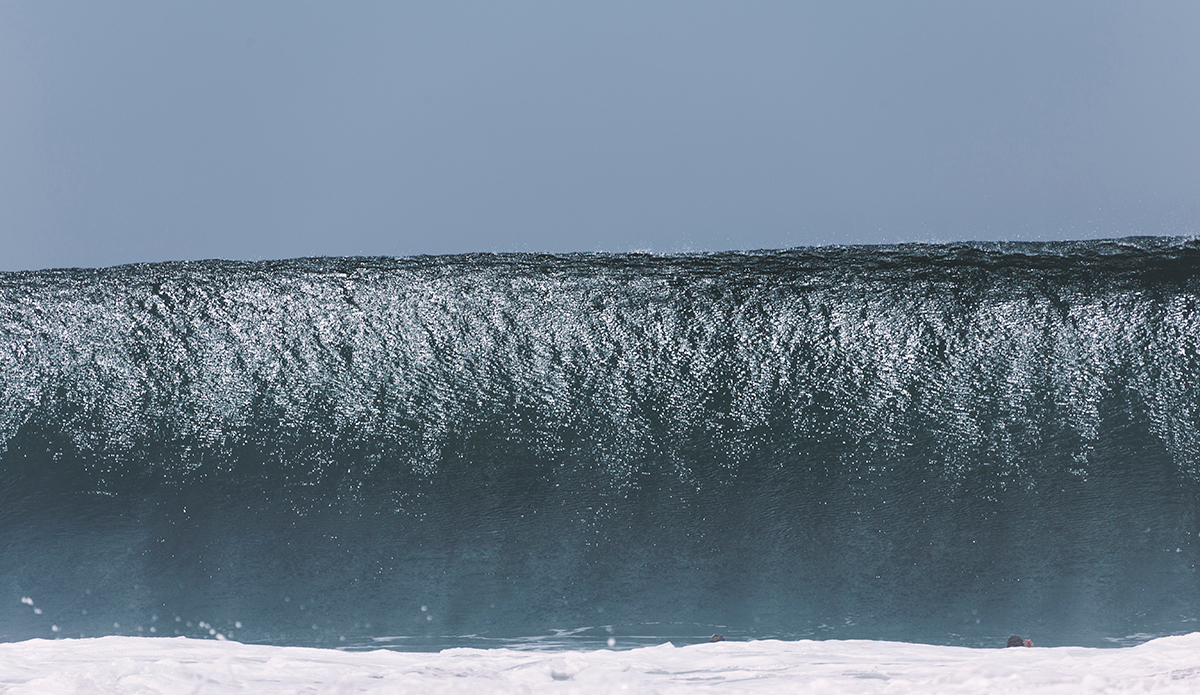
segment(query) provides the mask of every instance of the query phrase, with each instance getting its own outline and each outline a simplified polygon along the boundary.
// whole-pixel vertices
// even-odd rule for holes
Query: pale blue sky
[[[840,2],[323,2],[71,2],[0,0],[0,270],[209,258],[258,259],[321,255],[401,255],[496,251],[692,251],[770,248],[817,244],[982,239],[1074,239],[1142,234],[1200,234],[1200,4],[1192,1]]]

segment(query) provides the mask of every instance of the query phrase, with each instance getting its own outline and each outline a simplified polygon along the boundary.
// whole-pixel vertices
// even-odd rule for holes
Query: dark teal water
[[[577,646],[699,640],[716,631],[735,638],[861,638],[992,646],[1016,632],[1044,644],[1108,645],[1197,630],[1200,613],[1200,357],[1200,243],[1175,238],[1071,243],[825,248],[713,255],[482,255],[404,259],[350,258],[251,263],[201,262],[0,274],[0,639],[113,634],[209,635],[276,644],[416,648],[492,644]]]

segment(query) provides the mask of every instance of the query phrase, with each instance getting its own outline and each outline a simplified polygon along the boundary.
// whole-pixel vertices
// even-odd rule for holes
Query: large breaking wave
[[[1200,243],[1177,238],[1094,242],[830,248],[705,255],[479,255],[404,259],[354,258],[245,263],[215,261],[0,274],[0,601],[0,637],[216,633],[276,644],[448,644],[557,634],[640,636],[856,637],[989,645],[1014,632],[1040,634],[1040,643],[1103,644],[1195,630],[1200,613],[1200,503]]]

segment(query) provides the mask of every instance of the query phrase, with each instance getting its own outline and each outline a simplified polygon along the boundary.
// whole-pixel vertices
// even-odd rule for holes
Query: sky
[[[721,2],[636,0],[509,2],[106,1],[0,0],[0,270],[106,266],[149,261],[498,252],[703,252],[834,244],[1107,238],[1135,235],[1193,236],[1200,230],[1200,4],[1192,0],[1116,1]]]

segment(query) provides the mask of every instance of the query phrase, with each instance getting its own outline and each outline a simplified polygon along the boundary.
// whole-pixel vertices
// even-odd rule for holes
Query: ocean
[[[731,644],[918,643],[945,648],[992,649],[1017,633],[1044,647],[1124,648],[1200,630],[1200,495],[1200,242],[1190,239],[1134,238],[1105,241],[836,247],[716,254],[492,254],[404,258],[323,258],[261,262],[205,261],[0,273],[0,641],[60,640],[63,645],[108,644],[99,638],[182,637],[270,647],[433,652],[461,649],[593,654],[674,646],[683,654],[720,632]]]

